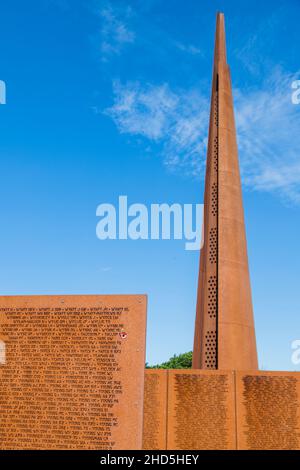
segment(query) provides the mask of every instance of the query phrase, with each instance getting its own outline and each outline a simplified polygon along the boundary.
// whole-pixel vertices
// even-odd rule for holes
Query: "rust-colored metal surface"
[[[167,441],[167,399],[168,394],[167,390],[168,370],[163,370],[147,369],[145,372],[145,383],[144,404],[143,449],[148,450],[159,450],[166,449]]]
[[[228,449],[253,450],[300,449],[300,373],[294,372],[223,371],[190,370],[147,371],[144,424],[144,449],[177,450]],[[167,408],[167,421],[165,421],[165,412]],[[152,377],[156,377],[155,383]]]
[[[300,373],[286,372],[265,372],[241,371],[236,373],[237,428],[238,432],[237,435],[238,449],[261,450],[287,450],[300,449]]]
[[[142,439],[146,312],[146,296],[122,296],[30,296],[0,297],[0,449],[142,449]]]
[[[204,202],[204,244],[201,250],[193,356],[193,369],[206,369],[237,370],[258,368],[250,283],[240,177],[231,85],[230,73],[226,58],[224,15],[218,13],[217,20],[209,132]]]
[[[168,432],[167,449],[177,450],[200,449],[235,449],[236,444],[234,385],[234,373],[225,371],[174,370],[168,370],[168,419],[167,428]]]

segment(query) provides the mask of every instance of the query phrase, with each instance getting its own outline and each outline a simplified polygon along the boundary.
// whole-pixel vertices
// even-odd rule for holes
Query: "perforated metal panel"
[[[219,171],[218,170],[218,136],[215,136],[214,140],[213,153],[213,164],[215,172]]]
[[[209,242],[209,259],[211,264],[215,264],[217,261],[217,228],[215,227],[210,229]]]
[[[215,181],[212,185],[211,205],[211,214],[215,217],[217,216],[218,210],[218,189],[217,184]]]
[[[216,369],[217,367],[217,358],[216,354],[217,344],[217,338],[216,331],[208,331],[206,335],[205,336],[205,364],[206,368]]]
[[[217,280],[216,276],[210,276],[208,283],[208,314],[210,318],[216,318],[217,316]]]
[[[208,256],[207,263],[208,275],[206,281],[206,307],[204,310],[207,318],[205,322],[204,357],[204,368],[213,369],[217,369],[217,322],[218,300],[218,280],[217,276],[218,268],[218,160],[219,156],[218,133],[219,116],[218,101],[217,80],[215,94],[213,101],[213,133],[210,137],[210,143],[208,151],[208,155],[210,167],[210,206],[208,222]]]

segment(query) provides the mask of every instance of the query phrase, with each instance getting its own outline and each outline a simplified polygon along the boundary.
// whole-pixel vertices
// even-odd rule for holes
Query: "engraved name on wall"
[[[234,380],[232,372],[195,370],[185,371],[169,371],[168,400],[168,449],[231,449],[235,447],[235,420],[234,397]]]
[[[258,373],[237,372],[237,400],[238,420],[237,424],[238,432],[238,448],[243,449],[264,449],[268,450],[285,449],[300,449],[300,374],[284,372],[256,372]]]
[[[166,441],[167,423],[166,419],[167,405],[167,378],[168,370],[153,370],[147,369],[145,372],[145,382],[144,405],[144,421],[143,444],[143,449],[148,450],[153,450],[166,449]]]
[[[0,367],[0,449],[103,449],[136,448],[141,447],[145,325],[146,302],[143,296],[66,296],[62,297],[40,296],[34,297],[4,297],[0,299],[0,336],[5,346],[5,364]]]

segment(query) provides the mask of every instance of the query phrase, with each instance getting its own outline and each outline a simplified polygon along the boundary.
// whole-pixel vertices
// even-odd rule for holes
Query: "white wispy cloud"
[[[236,121],[242,178],[245,185],[252,189],[273,192],[288,200],[300,203],[300,145],[298,136],[300,125],[300,106],[293,105],[291,101],[291,84],[295,77],[275,69],[260,89],[234,90]],[[165,165],[171,170],[183,172],[193,176],[203,175],[207,138],[209,101],[199,90],[171,90],[168,84],[157,86],[135,82],[123,85],[118,82],[114,82],[114,104],[104,112],[113,119],[120,132],[140,136],[162,145],[162,154]]]
[[[283,73],[280,69],[274,69],[260,90],[235,90],[236,120],[242,175],[245,184],[254,189],[275,192],[285,198],[298,203],[300,202],[300,146],[298,136],[300,125],[300,106],[293,105],[291,99],[292,90],[291,85],[294,79],[292,74]]]
[[[175,41],[174,44],[177,49],[185,53],[187,53],[193,55],[197,55],[202,56],[204,55],[202,50],[196,46],[192,44],[186,44],[179,42]]]
[[[162,144],[162,152],[165,164],[172,169],[184,168],[185,172],[195,175],[199,172],[199,162],[202,161],[201,168],[204,164],[204,158],[206,139],[205,133],[208,121],[208,100],[195,90],[183,90],[175,92],[171,90],[168,84],[164,84],[157,86],[135,82],[128,83],[124,85],[117,81],[114,84],[114,102],[113,106],[105,110],[105,114],[113,119],[121,133],[127,133],[138,136],[142,136],[154,142]]]
[[[268,54],[269,48],[274,45],[274,36],[278,35],[278,31],[285,15],[288,10],[287,6],[283,4],[271,11],[269,15],[265,17],[257,24],[253,25],[252,33],[251,36],[246,28],[245,32],[246,34],[243,39],[243,27],[240,32],[240,40],[237,48],[234,52],[235,57],[236,57],[250,74],[258,78],[267,73],[271,64],[270,58],[274,54]]]
[[[102,58],[105,60],[109,56],[113,54],[119,55],[124,47],[126,45],[134,43],[135,39],[135,33],[129,28],[128,21],[132,15],[132,11],[130,7],[127,7],[125,11],[119,8],[113,7],[111,3],[107,3],[100,11],[99,13],[102,20],[101,31],[101,46]]]
[[[113,269],[112,268],[111,266],[103,266],[105,267],[102,267],[101,266],[100,271],[104,273],[109,272]]]

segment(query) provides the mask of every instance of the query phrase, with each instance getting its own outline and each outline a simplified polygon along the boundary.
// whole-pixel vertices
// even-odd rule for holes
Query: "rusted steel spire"
[[[247,252],[239,166],[230,74],[226,59],[226,49],[224,15],[218,12],[216,29],[213,76],[210,119],[204,202],[204,244],[201,250],[193,358],[193,368],[208,369],[258,369],[257,356]]]

